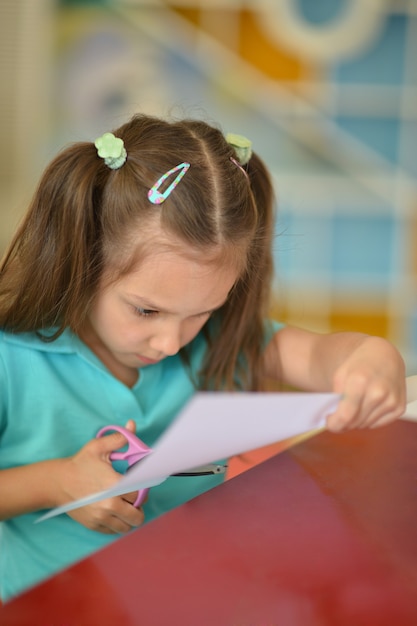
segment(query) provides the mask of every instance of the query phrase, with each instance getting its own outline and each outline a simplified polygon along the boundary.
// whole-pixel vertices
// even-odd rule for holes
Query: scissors
[[[110,453],[110,461],[123,460],[128,462],[128,470],[151,452],[152,448],[148,447],[142,440],[133,433],[122,426],[116,425],[107,425],[100,429],[96,436],[98,438],[111,431],[116,431],[124,435],[127,440],[128,448],[124,451],[114,451]],[[228,468],[226,464],[209,464],[185,471],[173,474],[173,476],[200,476],[216,474],[224,474]],[[141,506],[146,498],[149,488],[139,490],[133,506],[137,507]]]
[[[122,433],[127,440],[127,450],[119,452],[120,451],[113,451],[110,455],[110,460],[112,461],[123,460],[128,462],[128,469],[138,462],[153,450],[134,434],[132,432],[121,426],[115,425],[108,425],[99,430],[96,436],[98,438],[111,431],[116,431]],[[139,490],[136,499],[133,504],[134,508],[141,506],[146,498],[149,488],[144,488],[146,489]]]

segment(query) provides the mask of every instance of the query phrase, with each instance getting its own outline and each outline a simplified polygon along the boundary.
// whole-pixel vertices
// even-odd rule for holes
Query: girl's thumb
[[[105,454],[110,453],[119,449],[127,445],[128,442],[126,438],[122,433],[118,432],[114,432],[110,434],[105,434],[98,438],[100,452]]]

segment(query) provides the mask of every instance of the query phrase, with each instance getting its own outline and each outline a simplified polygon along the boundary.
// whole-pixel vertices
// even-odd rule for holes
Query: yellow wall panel
[[[173,10],[184,18],[191,22],[195,25],[198,26],[200,22],[200,17],[201,11],[199,8],[195,8],[181,7],[172,6]]]
[[[240,53],[243,58],[255,66],[266,75],[273,79],[287,82],[295,82],[301,80],[313,80],[313,67],[307,65],[293,55],[288,51],[273,44],[266,38],[255,19],[253,14],[247,11],[243,11],[241,17],[240,40]]]
[[[333,308],[329,313],[329,323],[331,331],[355,331],[362,332],[384,337],[388,337],[389,329],[389,317],[386,312],[379,310],[372,311],[358,308],[357,310],[347,309],[342,306]]]
[[[313,66],[307,64],[284,48],[279,47],[276,42],[272,43],[262,31],[253,13],[249,11],[232,11],[223,9],[185,8],[172,5],[172,7],[177,13],[203,31],[237,53],[245,60],[254,66],[271,79],[288,82],[310,81],[317,77]],[[230,24],[231,32],[227,29]]]

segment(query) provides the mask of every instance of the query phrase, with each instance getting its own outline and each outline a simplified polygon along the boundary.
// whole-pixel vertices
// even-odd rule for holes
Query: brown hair
[[[134,235],[141,231],[146,234],[157,219],[164,232],[174,235],[174,239],[199,253],[201,257],[239,263],[239,278],[226,302],[205,327],[209,349],[199,385],[203,388],[232,388],[259,389],[262,377],[262,349],[272,270],[271,243],[273,228],[273,191],[269,175],[260,158],[254,153],[245,168],[247,177],[231,159],[237,156],[218,128],[197,120],[167,121],[144,115],[137,115],[113,133],[123,139],[127,154],[126,163],[118,170],[110,170],[99,156],[93,142],[78,142],[61,151],[45,170],[27,213],[4,258],[0,270],[0,327],[11,332],[39,331],[54,328],[53,340],[68,327],[77,332],[85,320],[103,275],[110,265],[115,267],[118,276],[129,271],[144,253],[144,247],[135,245]],[[163,204],[156,206],[148,201],[147,192],[161,175],[183,161],[192,165],[181,182]]]

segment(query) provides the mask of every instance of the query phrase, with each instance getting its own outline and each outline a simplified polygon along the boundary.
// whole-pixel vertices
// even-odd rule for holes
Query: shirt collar
[[[55,329],[48,329],[38,333],[34,332],[20,333],[12,333],[4,332],[4,340],[8,343],[28,348],[45,352],[64,353],[71,353],[78,352],[80,341],[76,335],[69,329],[65,329],[63,333],[56,339],[52,341],[45,340],[42,336],[47,338],[53,335]]]

